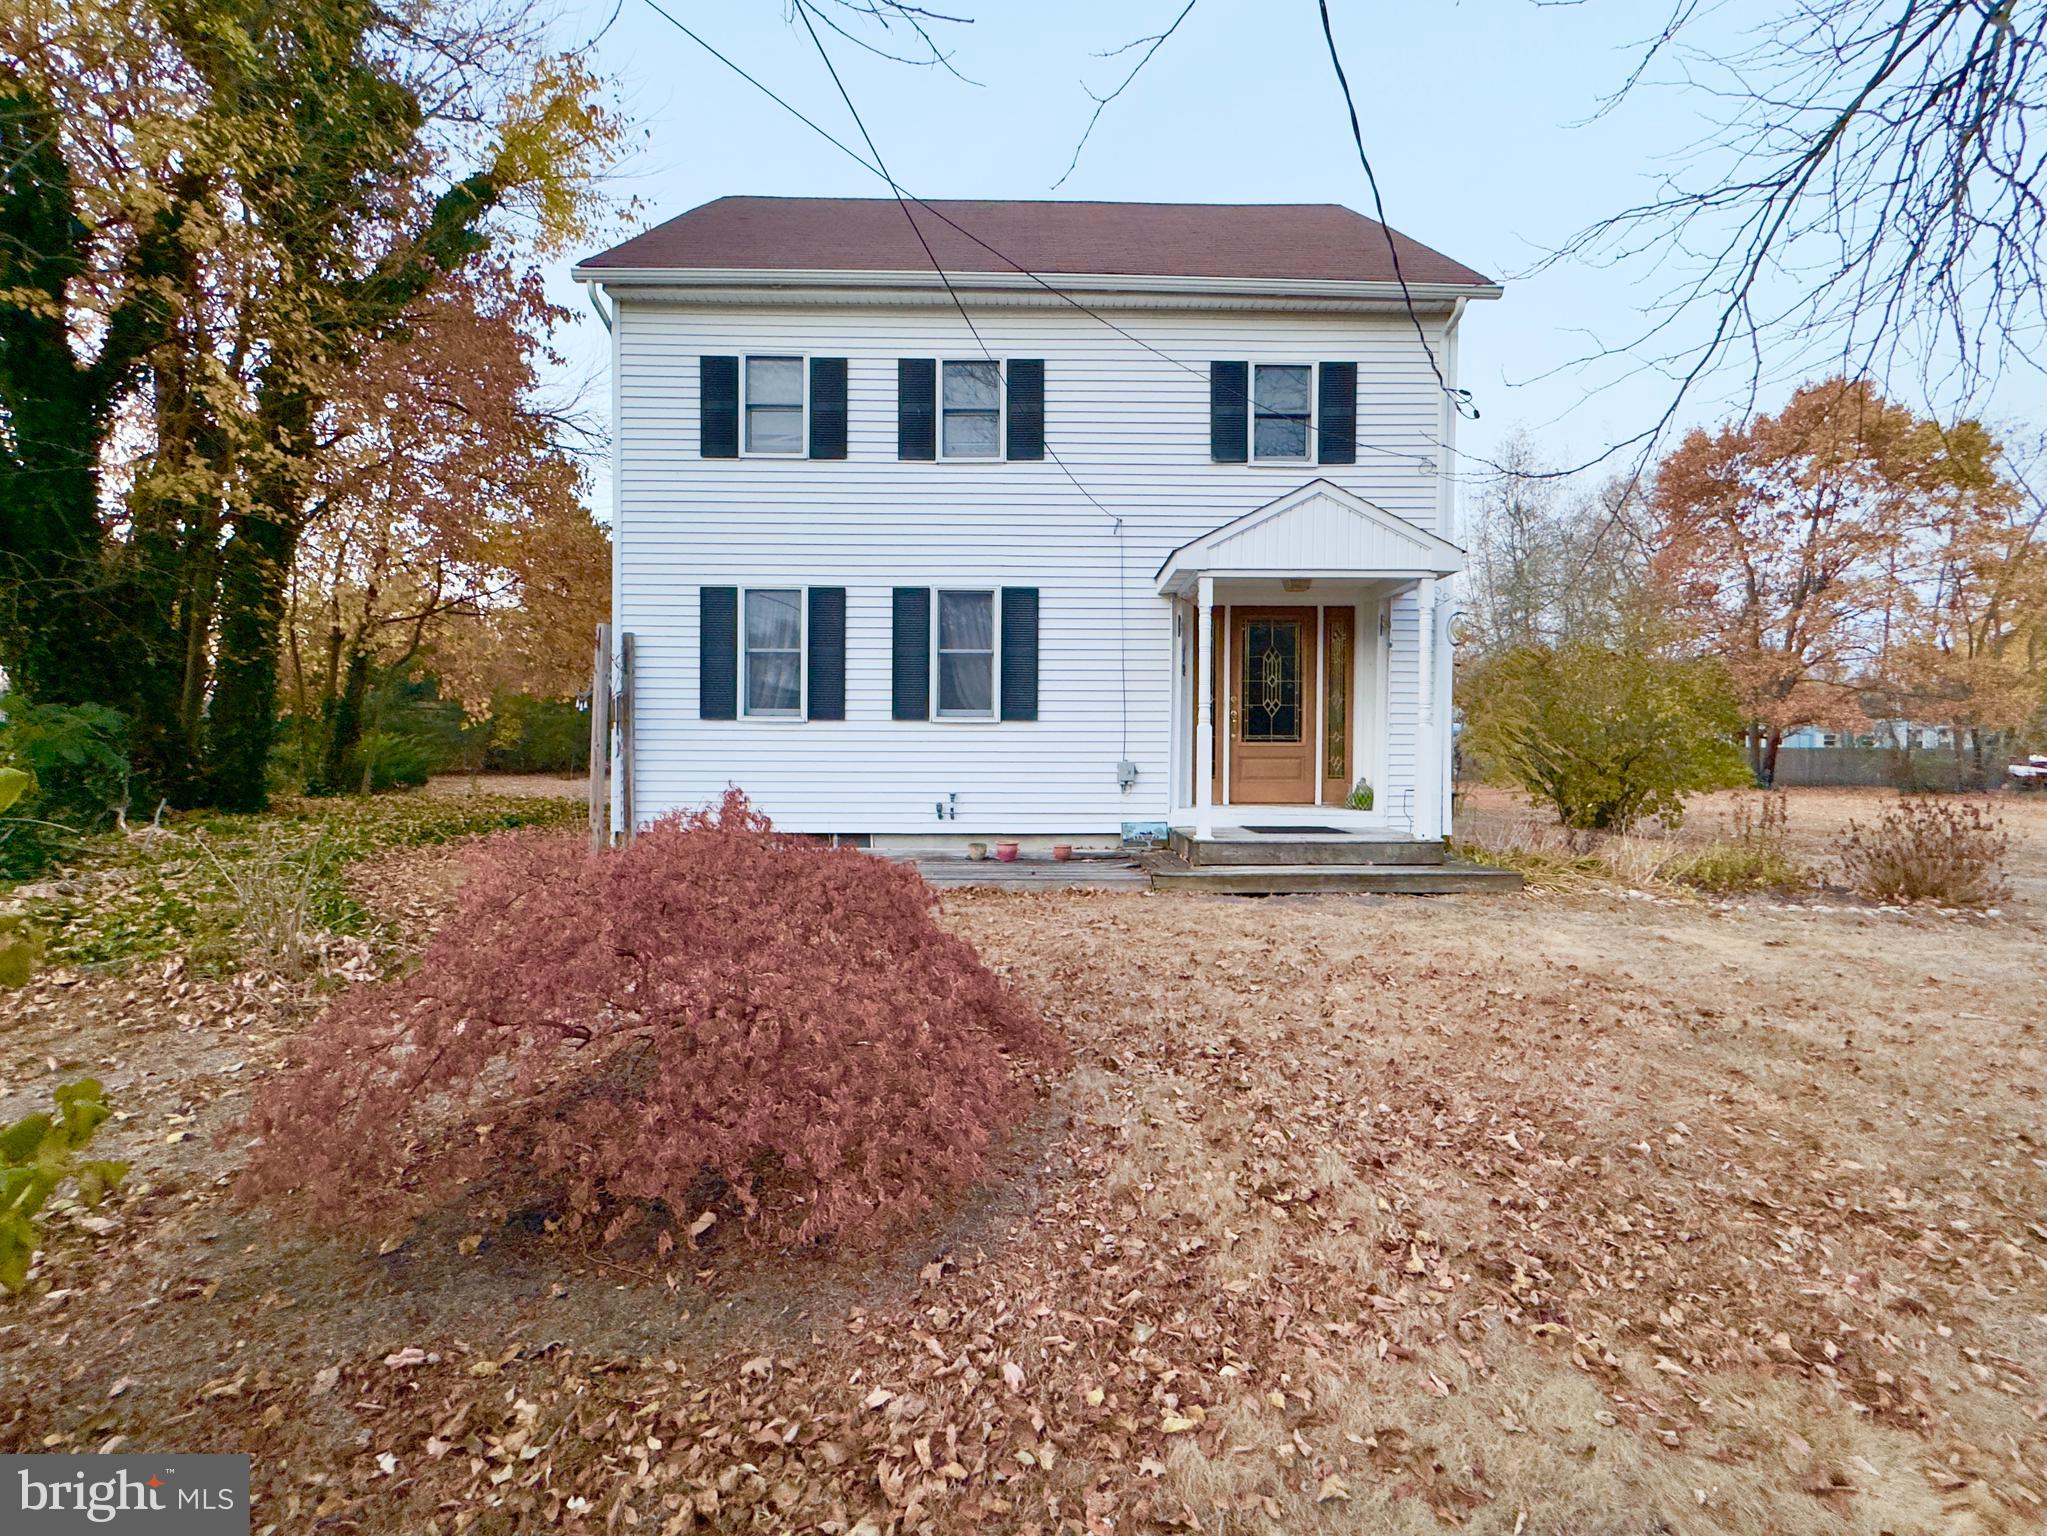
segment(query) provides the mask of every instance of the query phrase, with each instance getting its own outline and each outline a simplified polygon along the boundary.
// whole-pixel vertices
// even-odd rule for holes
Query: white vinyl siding
[[[1174,366],[1068,307],[977,309],[976,322],[995,356],[1046,359],[1046,442],[1122,526],[1121,538],[1053,461],[897,460],[897,359],[960,357],[972,344],[948,308],[676,303],[624,293],[618,297],[618,594],[613,624],[637,636],[636,799],[641,815],[703,803],[734,782],[786,828],[891,833],[1115,833],[1121,822],[1162,820],[1170,813],[1172,686],[1171,604],[1156,593],[1155,571],[1171,550],[1320,476],[1431,532],[1448,506],[1437,470],[1442,397],[1405,315],[1109,309],[1111,319],[1186,366]],[[696,717],[697,591],[701,585],[766,585],[764,574],[790,585],[846,588],[846,719],[824,733],[790,732]],[[1029,586],[1040,589],[1039,720],[966,729],[952,721],[904,722],[891,719],[892,587],[952,588]],[[848,457],[844,460],[704,460],[698,456],[698,355],[837,355],[848,358]],[[1214,358],[1297,365],[1304,357],[1357,362],[1359,461],[1352,466],[1216,464],[1209,457],[1209,364]],[[1412,596],[1395,628],[1393,750],[1378,804],[1390,810],[1413,796],[1414,630]],[[954,794],[958,819],[937,823],[932,806]],[[1137,784],[1118,790],[1117,762],[1136,763]]]

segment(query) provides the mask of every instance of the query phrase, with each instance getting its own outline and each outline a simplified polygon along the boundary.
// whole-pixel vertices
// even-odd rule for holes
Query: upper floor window
[[[747,356],[744,363],[744,424],[745,452],[754,455],[803,455],[806,451],[805,418],[805,360],[800,356]]]
[[[941,590],[937,594],[936,634],[937,674],[937,714],[939,718],[992,718],[995,712],[995,685],[994,662],[996,647],[994,592],[986,590],[962,591]]]
[[[1252,454],[1253,460],[1306,461],[1310,456],[1314,367],[1310,365],[1258,365],[1253,369]]]
[[[941,364],[941,456],[947,458],[996,458],[1001,456],[1001,367],[996,361],[946,361]]]
[[[746,715],[800,717],[802,708],[803,596],[799,589],[747,589],[744,594],[744,689]]]

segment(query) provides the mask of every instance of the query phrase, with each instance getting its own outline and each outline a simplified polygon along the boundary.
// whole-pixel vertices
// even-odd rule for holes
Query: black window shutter
[[[1249,365],[1244,362],[1211,361],[1211,457],[1216,462],[1239,463],[1248,461],[1248,427]]]
[[[934,360],[905,358],[898,361],[898,457],[903,460],[934,460],[936,456],[936,364]]]
[[[1044,360],[1012,359],[1007,362],[1008,411],[1006,457],[1011,460],[1036,461],[1045,458],[1044,430],[1045,424],[1044,379]]]
[[[845,720],[845,647],[846,589],[814,586],[808,590],[808,718],[814,720]]]
[[[810,363],[810,428],[809,457],[816,459],[844,459],[847,455],[847,423],[848,397],[847,360],[843,358],[811,358]]]
[[[700,356],[700,455],[705,458],[737,458],[739,450],[738,394],[739,382],[739,361],[736,356]]]
[[[893,592],[893,631],[892,718],[899,720],[926,720],[930,712],[930,614],[931,594],[928,588],[896,588]]]
[[[732,720],[737,717],[737,591],[736,587],[700,587],[699,692],[699,714],[702,719]]]
[[[1351,464],[1356,462],[1356,425],[1357,365],[1352,362],[1323,362],[1319,369],[1318,428],[1318,462],[1325,464]]]
[[[1001,592],[1000,717],[1006,721],[1035,721],[1038,717],[1039,589],[1004,587]]]

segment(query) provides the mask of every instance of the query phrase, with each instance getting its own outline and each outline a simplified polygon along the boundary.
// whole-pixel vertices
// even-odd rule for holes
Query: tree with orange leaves
[[[583,476],[561,441],[557,417],[540,397],[539,371],[552,329],[566,317],[546,299],[538,272],[517,273],[501,260],[486,260],[413,305],[403,332],[371,354],[334,392],[316,475],[312,514],[298,544],[286,633],[287,693],[311,759],[301,763],[310,786],[329,792],[351,791],[366,775],[357,750],[375,726],[370,703],[379,680],[429,667],[477,719],[497,692],[574,693],[588,666],[589,635],[608,610],[609,539],[583,506]]]
[[[1970,759],[1968,775],[1980,782],[1995,781],[2001,770],[1988,754],[1992,739],[2017,737],[2046,724],[2047,706],[2047,500],[2028,488],[2023,473],[2000,474],[1975,494],[1955,499],[1929,529],[1917,575],[1901,605],[1901,619],[1881,672],[1887,709],[1900,717],[1948,726],[1957,760]],[[1992,442],[1984,455],[1995,461],[2002,451]]]
[[[1908,594],[1915,545],[1959,505],[1995,491],[1995,442],[1973,422],[1949,431],[1884,398],[1867,382],[1840,378],[1802,386],[1781,411],[1708,432],[1696,430],[1658,467],[1652,499],[1657,545],[1651,568],[1683,633],[1725,663],[1748,718],[1751,764],[1766,782],[1773,774],[1784,735],[1806,724],[1852,728],[1866,720],[1861,704]]]

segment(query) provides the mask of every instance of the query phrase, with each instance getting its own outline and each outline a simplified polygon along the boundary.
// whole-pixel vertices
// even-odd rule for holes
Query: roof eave
[[[604,266],[585,263],[571,269],[573,280],[613,287],[689,289],[834,289],[908,293],[943,290],[948,282],[956,290],[990,293],[1055,290],[1107,294],[1324,299],[1412,303],[1446,308],[1461,300],[1500,298],[1504,289],[1493,282],[1408,282],[1343,280],[1072,273],[1025,274],[994,272],[947,272],[944,279],[932,270],[742,269]]]

